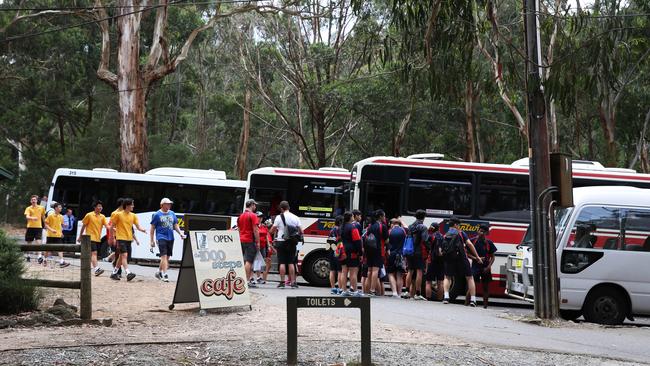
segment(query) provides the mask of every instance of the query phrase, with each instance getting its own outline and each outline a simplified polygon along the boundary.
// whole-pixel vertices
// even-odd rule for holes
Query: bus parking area
[[[313,287],[300,280],[298,289],[276,289],[277,275],[271,275],[268,283],[252,290],[252,310],[245,309],[209,312],[204,316],[199,315],[198,304],[180,304],[172,311],[167,310],[173,295],[177,269],[170,269],[170,284],[154,279],[155,267],[133,265],[138,277],[130,283],[111,281],[106,275],[93,278],[93,318],[113,318],[113,327],[96,326],[17,328],[0,330],[0,364],[19,364],[24,361],[34,362],[36,357],[45,364],[59,363],[76,364],[114,364],[122,358],[124,364],[255,364],[272,365],[286,363],[286,296],[329,296],[328,288]],[[475,309],[457,304],[376,297],[371,299],[372,341],[373,362],[380,365],[468,364],[513,364],[522,365],[555,364],[573,365],[586,364],[636,364],[649,362],[646,345],[650,337],[650,319],[639,318],[622,326],[608,327],[581,322],[560,321],[547,327],[529,322],[533,313],[531,305],[509,300],[498,300],[488,309]],[[298,359],[300,364],[331,364],[357,361],[360,354],[358,310],[300,309],[298,327],[299,342]],[[38,269],[43,275],[66,277],[70,273],[78,273],[78,261],[73,259],[69,268]],[[48,294],[43,301],[51,301],[52,296]],[[119,302],[114,298],[119,293]]]

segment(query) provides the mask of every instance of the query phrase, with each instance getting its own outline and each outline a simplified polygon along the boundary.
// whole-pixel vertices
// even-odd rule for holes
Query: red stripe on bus
[[[411,166],[432,167],[473,170],[478,171],[493,171],[519,173],[528,173],[528,169],[499,166],[482,166],[459,163],[445,163],[426,161],[395,161],[387,159],[378,159],[373,161],[373,163]],[[604,172],[600,173],[572,172],[574,177],[603,178],[618,179],[630,181],[641,181],[650,182],[650,175],[644,174],[624,175],[616,174],[612,174]]]
[[[274,169],[275,173],[283,174],[300,175],[315,176],[326,177],[330,177],[350,179],[350,174],[325,173],[321,172],[303,171],[295,171],[283,169]]]

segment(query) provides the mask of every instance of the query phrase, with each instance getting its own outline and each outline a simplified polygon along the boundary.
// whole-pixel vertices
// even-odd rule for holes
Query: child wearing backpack
[[[375,296],[380,293],[380,289],[381,283],[379,279],[379,271],[384,262],[385,252],[385,244],[388,239],[388,229],[384,221],[385,217],[384,211],[380,209],[373,213],[370,224],[364,236],[364,256],[367,261],[368,273],[366,278],[366,282],[363,287],[369,291],[370,296]]]
[[[403,265],[403,257],[402,252],[405,239],[407,235],[406,230],[399,219],[391,219],[391,229],[389,230],[388,251],[388,259],[386,268],[390,283],[393,298],[400,298],[400,292],[402,288],[403,273],[405,273],[405,269]]]
[[[472,257],[476,258],[479,263],[483,262],[478,256],[474,247],[467,234],[458,228],[460,220],[454,217],[449,219],[449,228],[442,241],[441,248],[445,263],[445,275],[443,284],[444,290],[443,304],[448,304],[450,299],[449,293],[451,282],[454,277],[464,276],[466,280],[468,292],[471,296],[469,306],[476,307],[475,284],[466,250],[469,249]]]
[[[339,285],[342,290],[341,296],[362,296],[357,290],[357,278],[360,262],[360,257],[362,249],[362,243],[361,236],[356,224],[352,221],[352,212],[345,212],[341,232],[341,240],[344,247],[345,254],[339,257],[341,264],[341,271],[339,275]],[[349,279],[350,289],[346,291],[346,285]]]
[[[407,258],[409,275],[411,280],[410,283],[409,295],[415,300],[426,300],[421,294],[423,272],[425,268],[425,261],[428,256],[428,251],[427,247],[428,239],[428,231],[423,221],[426,216],[426,211],[419,209],[415,213],[416,221],[409,226],[409,233],[413,241],[413,253],[409,255],[404,254]]]
[[[425,295],[427,299],[434,300],[433,295],[433,282],[436,282],[436,289],[435,300],[440,301],[443,299],[444,264],[441,245],[444,237],[439,231],[439,224],[435,223],[432,223],[429,228],[429,237],[430,243],[429,247],[431,248],[427,262],[427,269],[425,275],[426,286]]]
[[[331,288],[331,295],[339,295],[342,291],[339,287],[338,281],[337,279],[338,275],[341,271],[341,264],[336,255],[336,247],[340,241],[340,237],[341,227],[343,223],[343,215],[339,215],[335,217],[334,228],[331,230],[327,239],[328,247],[328,254],[330,274],[329,276]]]

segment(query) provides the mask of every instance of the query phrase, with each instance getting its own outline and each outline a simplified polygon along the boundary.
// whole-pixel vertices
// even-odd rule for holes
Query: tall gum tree
[[[218,1],[204,10],[203,17],[206,21],[189,33],[175,54],[170,53],[170,47],[165,34],[168,26],[168,14],[170,6],[174,6],[179,1],[160,0],[156,2],[145,0],[95,0],[94,6],[81,10],[47,10],[25,14],[18,13],[7,25],[0,29],[0,33],[4,33],[15,23],[42,16],[69,15],[73,14],[85,18],[90,17],[100,27],[102,40],[101,57],[97,70],[97,77],[112,87],[118,94],[118,105],[120,145],[120,170],[128,172],[144,172],[149,168],[146,108],[147,97],[153,84],[176,70],[187,57],[192,44],[200,33],[213,27],[219,19],[241,13],[253,12],[262,13],[274,13],[281,12],[291,15],[300,15],[304,13],[294,6],[289,10],[290,3],[275,5],[274,1],[262,2],[250,2],[235,6]],[[150,45],[146,48],[141,48],[143,17],[150,12],[156,12]],[[117,54],[115,68],[111,69],[111,26],[115,27],[117,32]],[[115,9],[115,14],[111,17],[108,13],[108,9]],[[148,49],[148,55],[141,55],[142,49]]]

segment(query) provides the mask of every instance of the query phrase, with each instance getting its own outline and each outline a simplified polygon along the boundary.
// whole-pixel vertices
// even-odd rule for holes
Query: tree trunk
[[[117,75],[117,82],[120,128],[120,167],[122,171],[142,173],[148,169],[148,149],[146,111],[146,88],[139,68],[140,56],[139,51],[140,39],[139,35],[140,29],[140,19],[141,13],[129,14],[133,10],[128,7],[118,8],[119,17],[117,21],[118,30]]]
[[[204,85],[200,83],[199,94],[199,107],[196,130],[197,152],[199,154],[203,153],[207,148],[207,123],[206,119],[207,109],[207,93],[206,89]],[[247,111],[245,109],[244,113],[245,119],[246,117]]]
[[[247,177],[246,165],[248,148],[250,131],[250,111],[252,106],[251,99],[251,92],[248,87],[245,92],[245,96],[243,116],[243,123],[240,138],[238,152],[236,157],[235,168],[236,174],[241,180],[245,180]]]
[[[393,139],[392,150],[392,156],[399,157],[401,153],[401,149],[405,136],[406,132],[411,120],[411,118],[414,112],[416,101],[414,92],[412,90],[411,95],[411,99],[410,106],[409,110],[400,123],[399,128]]]
[[[473,84],[470,80],[466,81],[465,100],[465,114],[466,130],[465,128],[466,136],[465,138],[466,144],[465,161],[473,162],[477,162],[477,156],[475,136],[476,136],[474,118],[474,101],[475,101]]]
[[[606,164],[613,167],[617,166],[617,153],[615,137],[615,126],[616,122],[615,117],[615,112],[609,97],[607,95],[601,102],[599,108],[599,118],[604,135],[607,149]]]

